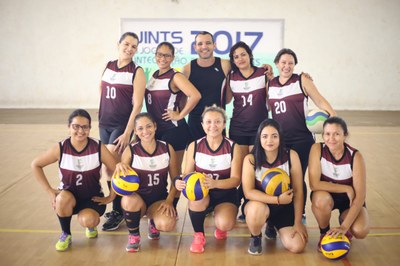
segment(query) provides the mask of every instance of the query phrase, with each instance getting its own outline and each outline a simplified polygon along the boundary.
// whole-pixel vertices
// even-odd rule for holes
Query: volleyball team
[[[265,224],[265,238],[276,239],[277,232],[284,247],[292,253],[301,253],[306,246],[308,238],[306,227],[305,206],[307,191],[305,172],[308,167],[311,207],[320,229],[319,251],[322,237],[326,235],[365,238],[369,231],[369,221],[365,203],[366,193],[366,172],[364,160],[360,152],[345,142],[349,132],[345,121],[338,117],[328,101],[321,95],[309,75],[293,73],[298,58],[291,49],[281,49],[273,60],[280,74],[275,78],[270,65],[254,66],[252,51],[246,43],[238,42],[231,48],[228,61],[214,56],[215,43],[211,32],[201,32],[195,37],[194,48],[198,56],[178,72],[171,67],[174,57],[174,46],[167,42],[159,43],[155,55],[158,68],[147,83],[143,69],[132,61],[140,43],[136,34],[129,32],[122,35],[118,43],[118,59],[108,63],[103,73],[100,88],[99,128],[100,140],[90,137],[91,118],[88,112],[82,109],[74,110],[68,119],[69,137],[54,145],[32,162],[33,174],[48,195],[59,220],[62,232],[55,248],[59,251],[66,251],[72,243],[70,224],[75,213],[88,238],[98,237],[97,227],[103,214],[107,218],[101,229],[107,231],[116,230],[125,221],[129,232],[126,250],[134,253],[140,250],[141,237],[139,228],[141,217],[148,217],[148,239],[160,239],[160,231],[174,231],[178,217],[177,208],[180,192],[186,187],[182,177],[194,171],[206,174],[204,185],[210,189],[209,195],[201,200],[188,202],[189,215],[195,233],[189,250],[194,253],[203,253],[206,246],[204,222],[207,215],[213,211],[215,227],[214,236],[218,241],[226,239],[238,220],[245,221],[250,232],[248,252],[253,255],[262,254],[262,229]],[[278,196],[271,196],[261,191],[262,173],[271,168],[280,168],[288,173],[291,179],[291,189]],[[125,173],[130,169],[136,170],[140,178],[140,189],[130,196],[117,196],[110,187],[112,174],[116,171]],[[306,128],[305,119],[309,97],[319,107],[331,115],[323,124],[323,143],[315,143],[314,135]],[[52,188],[44,172],[44,167],[55,162],[59,163],[60,183],[57,188]],[[227,138],[225,105],[233,100],[233,112]],[[331,212],[339,209],[339,226],[330,228]],[[106,176],[110,194],[104,196],[100,183],[101,175]],[[106,204],[113,202],[111,212],[105,214]],[[148,113],[141,113],[144,100]]]

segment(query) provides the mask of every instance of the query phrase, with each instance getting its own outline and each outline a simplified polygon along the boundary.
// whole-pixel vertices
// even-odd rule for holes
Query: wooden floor
[[[2,149],[0,155],[0,265],[185,265],[297,265],[400,265],[400,171],[397,165],[400,161],[400,112],[338,112],[349,122],[350,136],[349,143],[361,150],[365,158],[367,166],[367,205],[370,217],[371,231],[365,240],[353,240],[350,253],[345,260],[334,262],[326,260],[316,250],[319,233],[316,221],[310,210],[310,202],[307,202],[307,226],[310,238],[304,254],[291,254],[283,248],[279,240],[275,241],[262,240],[264,253],[260,256],[252,256],[247,253],[249,235],[246,225],[238,223],[226,241],[216,241],[212,235],[214,230],[212,216],[206,219],[207,246],[205,254],[191,254],[189,248],[192,238],[192,229],[187,210],[187,201],[182,197],[178,205],[179,217],[175,232],[162,233],[160,241],[151,241],[147,239],[147,222],[144,218],[141,222],[142,245],[140,253],[126,253],[125,248],[127,240],[127,232],[125,224],[117,231],[109,233],[99,231],[99,238],[89,240],[85,238],[84,229],[79,226],[75,217],[72,221],[73,245],[68,252],[58,252],[53,248],[60,233],[58,221],[50,206],[49,199],[33,178],[30,168],[30,163],[34,157],[67,135],[66,120],[70,110],[0,110],[0,137]],[[57,164],[47,168],[46,172],[55,186],[58,182]],[[93,125],[92,136],[98,137],[97,120]],[[330,223],[334,226],[338,224],[336,212]],[[95,111],[91,111],[92,116],[96,116]]]

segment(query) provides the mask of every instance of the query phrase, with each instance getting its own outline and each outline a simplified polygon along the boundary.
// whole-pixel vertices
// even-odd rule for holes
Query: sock
[[[255,235],[251,234],[251,238],[258,237],[262,237],[262,233],[258,234],[260,235]]]
[[[326,234],[330,229],[330,225],[329,225],[325,228],[320,228],[320,234]]]
[[[123,210],[123,212],[127,227],[128,227],[129,234],[138,235],[140,235],[139,228],[140,225],[141,211],[134,212],[130,212]]]
[[[121,201],[122,197],[118,195],[116,195],[115,199],[113,201],[113,210],[119,213],[119,214],[123,214],[123,211],[121,205]]]
[[[195,233],[196,232],[200,232],[204,233],[204,223],[206,215],[206,212],[204,211],[199,212],[193,211],[189,209],[189,215],[191,219],[192,225]]]
[[[66,233],[67,234],[71,235],[71,222],[72,216],[65,217],[61,217],[57,215],[61,226],[62,231]]]

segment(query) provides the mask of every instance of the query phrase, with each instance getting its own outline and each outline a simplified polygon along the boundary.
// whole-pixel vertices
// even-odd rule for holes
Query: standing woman
[[[348,130],[345,121],[338,117],[331,117],[324,122],[323,129],[323,137],[324,143],[317,143],[313,145],[310,153],[309,168],[309,178],[311,191],[312,210],[317,220],[320,230],[320,240],[318,244],[318,249],[320,252],[321,240],[325,234],[331,235],[336,237],[340,234],[346,234],[351,240],[352,234],[357,238],[365,238],[369,231],[369,219],[365,204],[366,190],[366,170],[364,160],[360,152],[345,142],[348,135]],[[334,209],[338,209],[340,214],[339,219],[340,226],[335,228],[330,229],[330,223],[331,213]]]
[[[266,83],[268,79],[264,68],[254,67],[252,49],[245,43],[241,41],[232,46],[229,54],[231,67],[232,71],[228,74],[227,99],[227,104],[233,99],[233,115],[230,123],[229,136],[240,148],[242,156],[248,154],[253,148],[258,127],[262,121],[268,117]],[[243,196],[242,186],[238,187],[238,198],[240,201]],[[241,209],[243,214],[239,216],[239,221],[244,221],[244,207],[245,203],[243,203]]]
[[[285,143],[287,147],[296,151],[300,159],[303,177],[304,201],[306,203],[307,192],[307,188],[304,180],[305,174],[308,164],[308,158],[311,147],[315,142],[313,135],[306,126],[305,119],[307,115],[308,103],[309,96],[317,107],[327,112],[331,116],[337,115],[329,103],[319,92],[312,80],[303,74],[299,75],[294,73],[294,68],[298,61],[295,53],[290,49],[284,48],[277,53],[274,62],[279,72],[279,76],[272,79],[267,85],[268,93],[268,103],[273,119],[277,121],[281,126]],[[303,213],[304,224],[305,222],[305,215],[304,208]]]
[[[303,251],[307,242],[308,235],[305,227],[302,223],[302,214],[304,205],[301,172],[301,166],[298,155],[294,150],[286,149],[282,137],[279,124],[275,121],[271,119],[266,119],[259,126],[253,151],[245,157],[243,165],[242,184],[244,193],[249,202],[245,205],[246,222],[251,233],[251,237],[248,252],[253,255],[260,255],[262,252],[261,229],[267,219],[271,221],[278,230],[283,246],[290,251],[294,253],[299,253]],[[291,189],[278,196],[271,196],[262,191],[261,185],[263,173],[271,168],[279,168],[287,172],[291,180]]]
[[[140,179],[140,184],[139,189],[133,194],[129,196],[123,196],[121,202],[126,223],[129,231],[128,244],[126,248],[127,252],[135,252],[139,251],[140,245],[140,230],[139,232],[140,219],[146,214],[149,219],[148,238],[155,240],[159,239],[160,235],[159,231],[171,231],[175,228],[176,220],[176,213],[173,202],[176,191],[172,183],[168,194],[167,188],[168,184],[168,174],[172,177],[179,175],[175,152],[172,146],[163,141],[157,140],[155,137],[157,126],[152,116],[147,113],[139,113],[134,120],[134,130],[140,141],[131,144],[126,148],[123,154],[121,163],[117,164],[116,170],[125,172],[130,168],[136,171]]]
[[[145,94],[146,104],[147,110],[155,120],[157,125],[156,139],[164,141],[172,145],[176,153],[178,163],[178,167],[179,174],[183,158],[184,151],[190,140],[190,133],[189,128],[186,122],[185,117],[195,106],[201,98],[201,96],[197,89],[189,82],[185,76],[171,67],[174,57],[175,48],[170,42],[162,42],[157,46],[155,58],[159,69],[152,76],[148,83]]]
[[[43,188],[49,195],[52,206],[58,217],[62,229],[62,233],[55,247],[57,251],[66,251],[71,244],[72,239],[70,226],[72,215],[77,214],[80,225],[86,228],[86,238],[97,238],[97,226],[100,221],[100,217],[105,211],[106,207],[105,203],[111,202],[115,195],[112,191],[109,196],[105,198],[100,183],[102,162],[108,169],[114,170],[116,163],[114,158],[104,145],[99,141],[89,137],[91,125],[91,118],[88,112],[82,109],[77,109],[70,114],[68,121],[68,128],[70,137],[54,145],[46,152],[35,159],[31,164],[34,176]],[[59,161],[60,184],[57,189],[51,187],[42,168]]]
[[[202,125],[206,136],[199,139],[193,142],[189,145],[186,157],[185,172],[187,174],[194,171],[206,174],[204,184],[209,190],[209,195],[201,200],[195,201],[189,201],[189,213],[194,231],[194,239],[189,250],[194,253],[203,253],[206,242],[204,232],[204,223],[206,215],[206,210],[209,206],[214,208],[214,220],[216,228],[214,235],[216,239],[222,240],[227,238],[227,231],[232,230],[235,224],[238,207],[236,193],[236,187],[240,184],[241,164],[241,160],[240,151],[233,141],[222,135],[226,124],[226,116],[225,111],[221,108],[214,105],[205,109],[202,116]],[[186,185],[182,179],[176,179],[175,184],[176,188],[180,191],[184,189]]]
[[[138,48],[138,37],[135,33],[129,32],[125,32],[121,37],[118,44],[118,51],[119,55],[117,60],[108,62],[103,74],[100,88],[101,96],[99,114],[99,123],[100,139],[107,147],[111,152],[117,161],[120,161],[120,155],[124,150],[126,146],[130,143],[133,131],[133,121],[135,117],[142,109],[146,80],[143,69],[134,63],[132,59]],[[113,203],[113,211],[107,215],[107,220],[103,225],[103,230],[109,231],[118,229],[123,220],[121,205],[121,197],[117,196]],[[111,175],[108,175],[108,186],[110,186]]]

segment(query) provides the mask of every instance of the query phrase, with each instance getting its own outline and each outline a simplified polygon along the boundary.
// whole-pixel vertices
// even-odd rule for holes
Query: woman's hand
[[[308,240],[308,234],[305,226],[301,223],[295,223],[293,227],[293,229],[290,235],[293,239],[296,233],[299,234],[302,239],[306,244]]]
[[[54,189],[52,188],[48,190],[48,192],[50,199],[51,205],[53,209],[54,211],[56,207],[56,198],[57,196],[60,192],[60,190]]]
[[[203,184],[206,188],[211,189],[217,188],[217,183],[218,181],[213,179],[213,178],[206,174],[203,175],[205,176]]]
[[[166,201],[165,201],[161,203],[157,210],[157,211],[162,212],[160,213],[169,217],[175,217],[176,215],[176,211],[174,207],[173,208],[173,204]]]
[[[113,201],[115,197],[115,194],[114,196],[110,195],[106,197],[102,197],[96,196],[92,197],[92,201],[95,202],[99,203],[99,205],[105,205]]]
[[[127,146],[129,145],[130,141],[130,134],[124,133],[118,137],[113,143],[115,144],[115,146],[113,150],[115,152],[122,153]]]
[[[268,64],[264,64],[263,63],[262,68],[266,69],[265,70],[264,74],[266,75],[268,80],[270,80],[274,78],[274,75],[272,66]]]
[[[133,171],[133,169],[128,165],[124,163],[121,162],[117,163],[115,168],[114,175],[120,176],[118,175],[121,173],[125,176],[130,172],[128,171]]]
[[[353,200],[355,196],[355,194],[354,190],[351,186],[347,186],[346,193],[349,199],[350,204],[349,205],[351,208]]]
[[[329,235],[334,238],[338,238],[339,236],[343,238],[343,236],[347,233],[348,229],[341,225],[340,227],[331,228],[327,233],[327,235]]]
[[[279,202],[279,204],[288,204],[292,202],[293,198],[293,189],[291,189],[287,191],[278,196]]]
[[[179,191],[181,191],[186,188],[186,182],[180,179],[176,179],[175,182],[175,188]]]
[[[176,121],[180,120],[180,116],[179,118],[180,112],[178,111],[174,111],[169,109],[165,109],[166,112],[162,114],[162,116],[163,120],[168,121],[173,120],[171,121]]]

